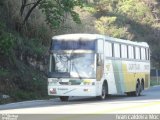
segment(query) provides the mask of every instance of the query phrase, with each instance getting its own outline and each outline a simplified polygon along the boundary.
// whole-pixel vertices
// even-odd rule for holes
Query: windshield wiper
[[[77,68],[74,63],[72,64],[78,74],[79,79],[83,79],[82,78],[79,74],[79,70],[78,72]]]

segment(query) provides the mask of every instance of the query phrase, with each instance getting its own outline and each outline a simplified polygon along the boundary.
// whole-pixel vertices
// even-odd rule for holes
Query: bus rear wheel
[[[139,82],[136,84],[136,91],[130,92],[125,93],[128,95],[126,96],[140,96],[141,94],[141,86]]]
[[[136,91],[132,92],[131,94],[134,96],[140,96],[141,92],[141,86],[139,82],[136,84]]]
[[[144,89],[144,82],[141,82],[140,89],[140,91],[141,93]]]
[[[61,101],[68,101],[69,100],[69,96],[61,96],[59,97]]]

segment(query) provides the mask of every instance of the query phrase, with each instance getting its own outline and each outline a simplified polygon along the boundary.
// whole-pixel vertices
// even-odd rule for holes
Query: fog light
[[[84,89],[85,92],[89,91],[89,89]]]

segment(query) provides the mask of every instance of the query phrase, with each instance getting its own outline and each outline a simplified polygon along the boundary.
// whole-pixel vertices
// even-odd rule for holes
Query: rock
[[[10,98],[10,96],[8,95],[2,95],[1,98],[4,99]]]

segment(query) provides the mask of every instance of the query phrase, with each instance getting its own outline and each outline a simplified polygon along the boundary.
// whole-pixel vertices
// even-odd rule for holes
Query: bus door
[[[102,79],[104,71],[104,40],[103,39],[99,39],[98,41],[97,39],[97,51],[96,60],[97,58],[96,62],[97,60],[96,65],[96,73],[97,87],[97,91],[98,93],[96,94],[101,93]]]

